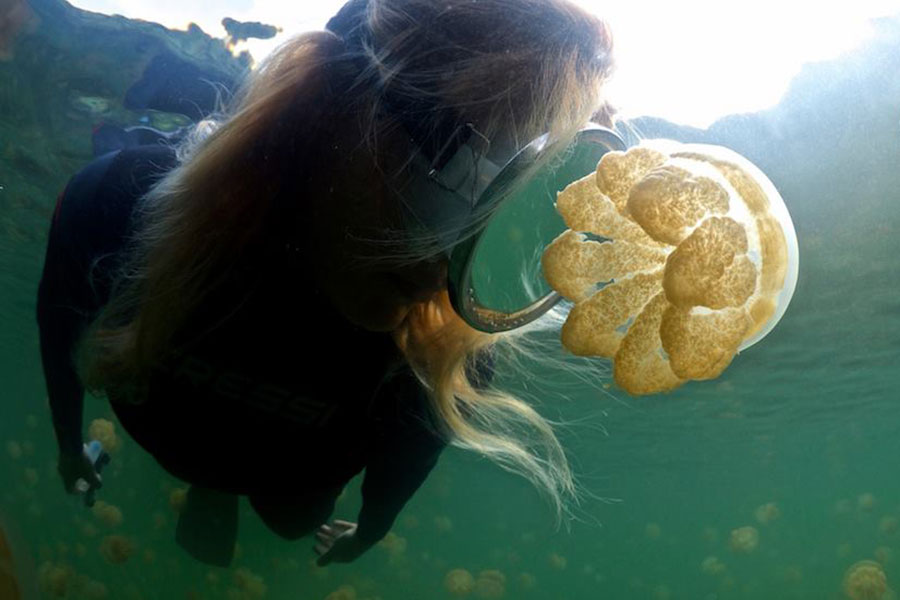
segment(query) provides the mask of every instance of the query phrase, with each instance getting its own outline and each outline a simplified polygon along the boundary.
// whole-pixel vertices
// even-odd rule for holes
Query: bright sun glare
[[[683,124],[705,127],[724,115],[761,110],[776,104],[804,63],[832,58],[861,42],[870,31],[869,19],[900,12],[896,0],[857,0],[833,3],[804,0],[755,0],[743,3],[717,0],[647,1],[574,0],[611,23],[616,45],[617,69],[607,93],[624,116],[653,115]],[[342,0],[324,0],[314,3],[287,3],[280,0],[220,0],[211,12],[207,3],[173,0],[74,0],[74,5],[90,10],[159,22],[169,27],[184,29],[193,20],[212,36],[224,37],[220,22],[223,17],[271,23],[283,28],[283,33],[272,40],[251,40],[238,46],[238,50],[247,49],[258,61],[289,35],[323,27],[328,18],[340,8]]]

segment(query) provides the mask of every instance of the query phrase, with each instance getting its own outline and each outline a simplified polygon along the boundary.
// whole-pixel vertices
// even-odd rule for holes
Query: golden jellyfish
[[[121,564],[127,562],[134,552],[135,548],[134,544],[129,538],[118,534],[114,535],[104,536],[100,546],[100,552],[106,561],[112,564]]]
[[[326,596],[325,600],[357,600],[357,593],[355,588],[351,585],[342,585],[337,589]]]
[[[900,520],[893,516],[884,516],[879,523],[879,532],[883,535],[892,535],[896,533],[900,527]]]
[[[121,525],[123,521],[123,516],[121,510],[116,506],[98,499],[92,508],[92,512],[95,517],[105,525],[109,527],[115,527]]]
[[[775,502],[770,502],[757,507],[754,512],[754,516],[759,524],[766,525],[779,518],[780,516],[780,510]]]
[[[406,538],[402,537],[391,531],[378,543],[378,546],[386,550],[391,557],[398,557],[406,553],[407,546],[407,542]]]
[[[878,546],[873,553],[875,558],[881,565],[885,566],[892,561],[893,555],[893,551],[890,547],[884,546]]]
[[[536,578],[532,573],[524,572],[519,574],[518,578],[517,578],[519,586],[524,590],[531,590],[535,588],[537,583]]]
[[[874,509],[876,504],[876,500],[873,494],[868,492],[862,494],[858,496],[857,501],[857,505],[860,510],[866,511],[870,511]]]
[[[433,521],[435,529],[440,533],[450,533],[453,528],[452,520],[446,516],[436,516]]]
[[[456,568],[447,572],[444,578],[444,587],[447,592],[453,596],[462,597],[471,594],[475,586],[475,579],[471,573],[465,569],[461,568]]]
[[[75,572],[69,565],[60,565],[50,562],[45,562],[38,568],[38,580],[40,589],[43,594],[52,598],[62,598],[66,597],[71,588],[74,587]]]
[[[847,597],[853,600],[881,600],[886,597],[888,590],[886,576],[881,566],[875,561],[864,560],[853,564],[846,571],[843,582],[843,590]]]
[[[33,586],[23,569],[21,560],[24,554],[18,546],[13,544],[13,537],[0,522],[0,599],[7,600],[19,600],[32,597]]]
[[[657,539],[661,536],[662,532],[660,525],[656,523],[651,522],[646,524],[644,530],[645,537],[649,539]]]
[[[653,596],[654,600],[670,600],[671,596],[671,591],[667,586],[663,584],[658,584],[653,589]]]
[[[105,584],[101,582],[93,580],[87,580],[81,587],[81,597],[85,600],[104,600],[109,597],[109,593]]]
[[[548,555],[548,560],[549,564],[553,569],[558,570],[564,570],[567,566],[567,561],[566,557],[554,552]]]
[[[688,381],[718,378],[736,354],[766,336],[785,312],[797,282],[799,248],[790,216],[778,192],[765,175],[744,157],[723,147],[647,140],[625,152],[606,152],[594,172],[566,187],[557,197],[556,207],[568,228],[545,248],[542,259],[543,276],[552,288],[574,304],[562,328],[561,343],[574,355],[612,358],[614,381],[633,396],[671,390]]]
[[[37,470],[29,467],[24,469],[24,477],[26,484],[30,487],[35,487],[39,482],[39,476]]]
[[[90,439],[98,440],[102,445],[104,451],[113,454],[119,450],[120,446],[120,441],[116,433],[114,423],[105,419],[94,419],[91,423],[88,430]]]
[[[701,571],[706,574],[711,575],[718,575],[726,571],[726,567],[717,556],[707,556],[701,563]]]
[[[21,446],[18,442],[13,440],[6,441],[6,447],[7,453],[13,460],[17,460],[21,458],[23,453]]]
[[[402,519],[402,524],[405,529],[415,529],[419,527],[419,518],[414,515],[405,515]]]
[[[474,595],[478,598],[486,600],[497,600],[501,598],[505,595],[506,576],[498,570],[483,570],[478,575],[475,582]]]
[[[729,545],[732,551],[736,553],[750,553],[754,551],[758,545],[759,541],[759,535],[757,530],[751,526],[745,526],[733,530],[730,535],[729,541]]]
[[[169,494],[169,506],[174,512],[179,513],[183,510],[187,500],[187,488],[173,488]]]
[[[234,585],[241,591],[248,600],[255,600],[263,598],[267,592],[267,587],[263,579],[246,568],[237,568],[232,577]]]

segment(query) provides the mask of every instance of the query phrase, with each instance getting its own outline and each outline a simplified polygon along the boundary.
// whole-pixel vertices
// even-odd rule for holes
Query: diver
[[[467,225],[466,206],[453,206],[447,189],[466,190],[482,154],[501,165],[526,143],[542,135],[562,149],[604,104],[601,93],[612,67],[611,37],[604,22],[564,0],[352,0],[320,31],[299,35],[284,43],[241,83],[223,118],[204,120],[177,145],[135,146],[99,156],[71,178],[59,198],[52,219],[37,304],[42,360],[59,451],[58,469],[68,492],[82,479],[93,490],[102,484],[82,448],[83,391],[105,396],[124,429],[172,475],[190,484],[175,538],[195,559],[228,566],[235,547],[238,497],[244,496],[271,531],[289,540],[315,533],[319,564],[353,561],[387,534],[401,509],[426,479],[447,443],[477,451],[536,483],[560,514],[575,488],[565,455],[549,424],[525,402],[499,389],[492,380],[495,350],[511,337],[474,330],[455,313],[448,298],[447,256]],[[329,520],[346,482],[364,470],[362,507],[355,521]]]

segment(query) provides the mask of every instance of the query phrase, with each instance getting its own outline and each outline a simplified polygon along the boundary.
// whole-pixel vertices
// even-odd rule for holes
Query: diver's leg
[[[320,490],[313,490],[298,494],[277,494],[251,495],[249,499],[252,506],[263,521],[274,533],[287,540],[295,540],[312,533],[318,526],[327,521],[333,511],[336,500],[343,489],[342,486]]]
[[[194,558],[208,564],[225,567],[229,566],[233,557],[237,534],[238,514],[238,496],[236,495],[191,485],[188,490],[185,504],[179,516],[176,531],[176,542]]]

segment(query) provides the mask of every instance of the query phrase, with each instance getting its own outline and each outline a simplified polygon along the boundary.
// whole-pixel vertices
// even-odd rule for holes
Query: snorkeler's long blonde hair
[[[370,0],[364,20],[372,36],[362,50],[369,66],[360,70],[359,54],[330,32],[304,33],[285,42],[248,77],[220,118],[205,121],[177,148],[178,166],[165,175],[140,203],[138,224],[110,299],[83,337],[78,354],[79,373],[87,390],[140,401],[152,370],[170,351],[180,329],[204,301],[262,246],[286,199],[296,207],[307,202],[303,188],[328,172],[329,123],[354,118],[375,159],[381,151],[382,133],[400,128],[396,117],[380,109],[384,90],[412,98],[423,95],[437,100],[461,122],[474,122],[488,138],[501,132],[523,144],[544,133],[564,145],[601,105],[601,87],[611,70],[611,38],[604,23],[564,0]],[[509,340],[509,336],[484,334],[469,327],[454,313],[445,290],[412,306],[392,337],[427,389],[436,421],[452,444],[477,451],[533,481],[561,514],[576,490],[566,457],[549,423],[525,402],[498,389],[472,386],[465,368],[476,352]],[[406,244],[385,246],[384,260],[419,261],[435,249],[408,239]],[[391,173],[383,173],[382,187],[390,189]]]

